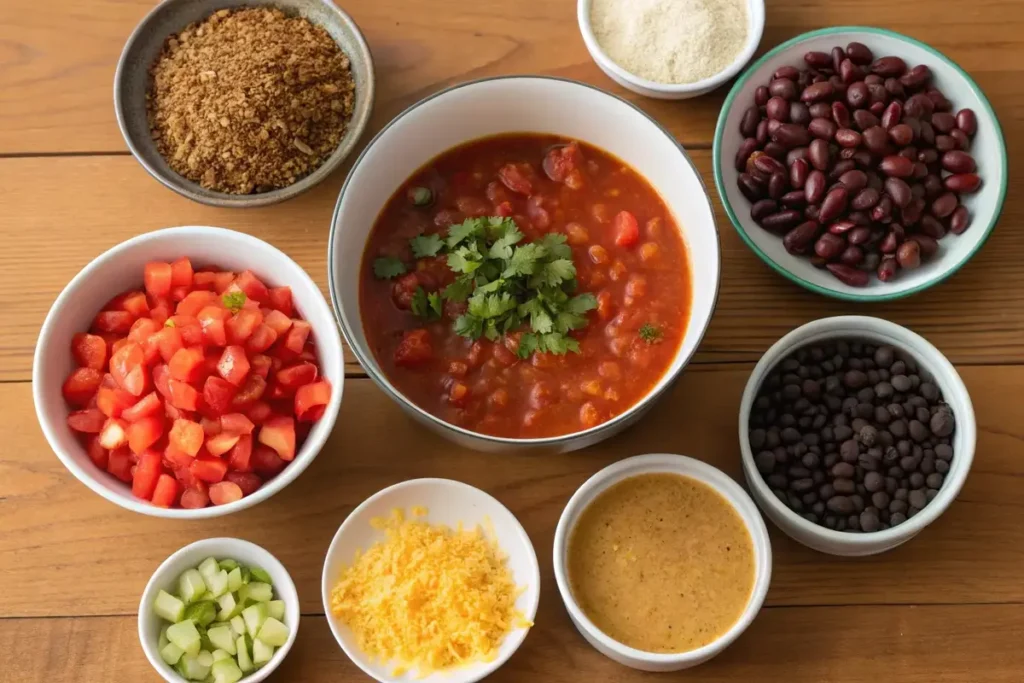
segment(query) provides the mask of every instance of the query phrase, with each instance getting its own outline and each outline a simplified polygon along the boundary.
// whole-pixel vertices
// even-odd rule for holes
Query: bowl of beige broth
[[[771,578],[772,554],[767,529],[753,501],[731,477],[706,463],[680,455],[656,454],[632,457],[601,470],[581,486],[568,503],[556,528],[553,563],[558,587],[573,624],[593,647],[618,663],[645,671],[673,671],[692,667],[714,657],[734,641],[751,624],[765,598]]]

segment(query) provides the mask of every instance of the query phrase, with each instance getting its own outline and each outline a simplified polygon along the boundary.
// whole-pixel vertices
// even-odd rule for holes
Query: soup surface
[[[654,653],[679,653],[705,646],[724,634],[740,617],[750,597],[754,581],[754,552],[752,539],[741,517],[717,491],[700,481],[676,474],[654,473],[630,477],[604,491],[583,510],[571,534],[567,554],[567,570],[573,596],[587,617],[609,637],[633,648]]]
[[[523,438],[563,435],[596,426],[629,409],[665,374],[680,346],[689,315],[691,295],[687,257],[681,234],[663,201],[645,180],[615,157],[589,145],[549,135],[517,134],[476,140],[442,154],[414,174],[388,201],[372,229],[362,262],[360,304],[366,338],[385,376],[416,405],[448,422],[488,435]],[[543,246],[546,262],[516,271],[522,249],[531,243]],[[493,260],[474,272],[456,251]],[[467,283],[465,292],[449,298],[451,284]],[[479,237],[459,242],[477,220]],[[500,249],[513,256],[494,262]],[[498,237],[520,234],[502,243]],[[538,279],[555,272],[556,280]]]

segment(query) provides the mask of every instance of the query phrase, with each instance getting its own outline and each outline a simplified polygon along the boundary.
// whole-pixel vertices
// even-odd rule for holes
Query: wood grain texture
[[[646,100],[615,86],[592,62],[577,29],[575,3],[570,0],[543,0],[521,3],[498,0],[433,0],[424,3],[405,0],[345,0],[339,3],[361,27],[375,57],[378,88],[376,111],[368,133],[372,134],[402,109],[438,89],[465,80],[512,73],[549,74],[589,82],[633,100],[660,120],[685,143],[709,145],[724,91],[681,104]],[[50,0],[46,12],[19,12],[11,2],[0,8],[0,154],[125,151],[114,117],[111,90],[116,62],[131,31],[153,6],[152,0],[93,0],[87,4],[66,0]],[[761,52],[804,31],[825,26],[869,23],[903,32],[932,45],[969,70],[991,99],[1007,129],[1024,116],[1024,93],[1017,87],[1023,67],[1018,58],[1024,48],[1024,34],[1020,30],[1020,8],[1011,0],[974,0],[968,11],[953,0],[892,3],[888,0],[789,0],[770,4]]]
[[[523,524],[537,549],[543,580],[542,593],[550,603],[558,601],[550,562],[555,523],[571,494],[590,476],[605,465],[632,455],[655,452],[682,453],[706,460],[741,480],[736,420],[739,399],[751,367],[700,366],[688,372],[640,424],[611,441],[576,454],[503,457],[459,449],[412,422],[368,379],[348,380],[339,422],[323,453],[295,483],[268,501],[244,513],[207,522],[180,522],[143,517],[113,506],[78,483],[50,452],[33,420],[28,384],[0,384],[0,432],[8,439],[0,463],[0,541],[0,576],[19,590],[7,593],[0,605],[0,618],[77,614],[131,614],[153,569],[179,546],[213,534],[243,537],[265,546],[288,566],[298,587],[304,612],[322,612],[319,587],[324,554],[339,524],[354,507],[377,490],[405,479],[428,476],[455,478],[485,489],[507,505]],[[775,566],[768,605],[806,605],[1024,602],[1019,570],[1024,564],[1024,529],[1019,522],[1024,509],[1024,426],[1014,419],[1016,407],[998,399],[1024,384],[1024,367],[971,367],[963,372],[980,418],[978,451],[973,471],[959,499],[942,518],[907,545],[876,558],[837,559],[805,549],[771,528]]]
[[[282,205],[245,211],[205,207],[171,193],[149,177],[130,156],[0,159],[0,232],[5,238],[5,248],[0,251],[0,380],[28,380],[31,375],[31,358],[42,321],[61,288],[88,262],[107,249],[142,232],[175,225],[214,225],[249,232],[277,246],[303,266],[327,294],[326,246],[332,213],[342,179],[339,173],[309,193]],[[721,208],[717,193],[712,189],[723,255],[722,279],[718,307],[695,362],[756,361],[773,342],[797,325],[825,316],[844,314],[877,315],[908,326],[933,341],[955,363],[1024,363],[1024,233],[1013,228],[1024,221],[1024,196],[1009,194],[1001,223],[986,245],[964,269],[941,286],[900,301],[868,306],[830,300],[805,290],[775,274],[744,245]],[[711,182],[711,154],[705,149],[691,152],[698,170]],[[347,369],[361,375],[361,368],[346,348]]]
[[[831,608],[764,608],[748,630],[721,656],[684,674],[655,676],[622,667],[591,648],[575,630],[561,606],[542,599],[537,624],[519,649],[488,681],[507,683],[535,680],[563,683],[591,680],[606,683],[628,683],[668,679],[708,683],[743,683],[769,681],[808,683],[965,683],[1019,683],[1024,663],[1024,651],[1018,646],[1024,635],[1024,608],[1018,605],[986,606],[874,606]],[[0,649],[0,669],[7,680],[23,683],[78,683],[82,681],[154,681],[158,679],[139,646],[135,616],[114,617],[0,620],[0,638],[19,647]],[[295,645],[269,682],[344,683],[369,680],[339,649],[323,616],[302,616]]]

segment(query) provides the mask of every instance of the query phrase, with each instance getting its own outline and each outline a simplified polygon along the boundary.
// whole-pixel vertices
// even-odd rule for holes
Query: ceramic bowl
[[[117,121],[129,149],[146,171],[165,186],[196,202],[220,207],[255,207],[269,205],[297,196],[321,182],[337,169],[355,146],[365,129],[370,117],[374,99],[375,80],[371,53],[359,29],[350,16],[329,0],[164,0],[151,10],[130,35],[119,60],[114,79],[114,102]],[[150,81],[148,71],[159,55],[168,36],[178,33],[188,25],[206,18],[218,10],[254,6],[279,8],[287,13],[300,15],[326,30],[349,58],[351,71],[355,82],[355,102],[347,130],[335,151],[313,172],[287,187],[256,194],[238,195],[209,190],[173,171],[158,151],[152,139],[147,119],[146,96]]]
[[[752,57],[758,46],[763,33],[765,18],[765,0],[747,0],[748,32],[746,42],[732,63],[719,73],[696,82],[683,84],[669,84],[653,81],[633,74],[612,60],[600,45],[593,31],[591,21],[591,8],[593,0],[577,0],[577,19],[584,42],[593,60],[606,75],[621,86],[638,94],[655,99],[672,100],[681,100],[700,96],[718,88],[735,76]]]
[[[539,567],[533,545],[518,520],[502,503],[480,489],[453,480],[429,478],[405,481],[382,490],[365,500],[342,523],[332,541],[325,560],[322,579],[322,595],[325,613],[332,633],[345,653],[364,673],[382,683],[421,681],[425,683],[474,683],[493,673],[516,651],[526,637],[529,629],[524,627],[514,628],[504,639],[493,661],[475,663],[465,667],[438,672],[419,679],[415,670],[394,676],[394,663],[374,661],[361,651],[350,629],[334,615],[331,605],[331,593],[344,569],[352,563],[357,554],[385,538],[384,532],[371,526],[372,518],[387,517],[398,508],[408,514],[413,507],[425,507],[428,514],[422,520],[455,528],[461,523],[465,528],[480,527],[495,539],[506,556],[515,584],[524,589],[514,604],[526,620],[534,621],[539,600],[540,588]]]
[[[921,336],[904,327],[879,318],[860,316],[842,316],[818,320],[796,328],[776,342],[762,357],[752,372],[742,396],[739,418],[739,437],[744,474],[751,494],[766,516],[791,538],[820,552],[843,556],[860,556],[881,553],[907,542],[942,515],[958,495],[967,477],[974,458],[977,428],[971,399],[963,382],[953,366],[939,350]],[[876,344],[889,344],[915,360],[923,374],[937,384],[955,416],[956,428],[953,438],[954,457],[939,493],[922,511],[896,527],[869,533],[851,533],[835,531],[808,521],[783,504],[773,493],[757,469],[748,438],[750,412],[759,388],[772,369],[792,352],[802,347],[838,338],[863,340]]]
[[[72,474],[99,495],[128,510],[154,516],[187,519],[215,517],[246,509],[274,495],[296,479],[318,454],[334,426],[340,406],[344,380],[344,363],[340,337],[332,314],[319,289],[302,268],[280,250],[255,237],[222,228],[191,226],[165,229],[139,235],[104,252],[79,272],[57,297],[43,324],[34,354],[32,383],[36,414],[49,445]],[[269,286],[290,285],[296,310],[311,324],[322,374],[333,386],[331,401],[291,463],[254,493],[230,504],[197,509],[161,508],[133,496],[129,486],[96,466],[66,422],[68,410],[61,393],[62,383],[75,366],[70,352],[72,335],[89,329],[96,314],[114,296],[129,289],[141,289],[144,264],[152,260],[171,261],[187,255],[196,267],[212,263],[236,272],[250,269]]]
[[[766,263],[781,275],[814,292],[839,299],[864,302],[897,299],[926,289],[953,275],[979,250],[995,226],[1002,210],[1008,179],[1006,148],[999,122],[985,95],[968,74],[954,62],[928,45],[903,35],[883,29],[853,26],[817,30],[797,36],[766,53],[738,79],[725,101],[715,131],[713,158],[715,180],[726,212],[743,241]],[[734,160],[742,139],[739,128],[742,115],[753,103],[754,90],[759,86],[768,84],[775,70],[784,65],[803,66],[803,54],[811,50],[830,51],[833,46],[845,46],[854,40],[869,46],[876,56],[895,55],[904,58],[909,65],[925,64],[932,70],[934,84],[952,99],[955,111],[965,108],[973,108],[978,120],[978,131],[969,150],[977,161],[983,184],[979,192],[963,198],[972,216],[971,227],[960,236],[950,234],[941,240],[938,254],[913,271],[903,271],[892,281],[884,283],[873,277],[867,287],[852,287],[840,282],[826,270],[815,268],[807,258],[790,255],[783,247],[781,238],[759,227],[750,217],[750,202],[739,191]]]
[[[147,659],[161,677],[169,683],[181,683],[184,679],[162,659],[158,646],[160,630],[168,623],[154,613],[153,604],[160,589],[178,595],[178,578],[185,570],[197,567],[203,560],[212,557],[218,560],[233,559],[241,565],[260,567],[271,576],[275,599],[283,600],[285,604],[285,617],[283,622],[290,630],[287,642],[276,650],[268,663],[241,679],[240,683],[257,683],[264,680],[277,668],[287,655],[296,639],[300,620],[300,609],[297,591],[288,571],[269,551],[248,541],[234,538],[212,538],[195,542],[180,549],[165,560],[152,575],[144,591],[139,605],[138,628],[139,639]]]
[[[766,527],[754,503],[743,489],[730,477],[716,468],[693,458],[677,455],[653,454],[632,457],[608,466],[591,477],[578,489],[564,509],[556,528],[553,551],[553,564],[557,585],[570,618],[583,637],[597,650],[620,664],[645,671],[664,672],[690,668],[713,658],[738,638],[752,622],[763,604],[770,583],[772,570],[772,550]],[[610,487],[633,476],[653,473],[668,473],[691,477],[711,487],[723,497],[743,520],[751,537],[754,550],[755,571],[754,586],[743,613],[733,626],[712,643],[688,652],[665,654],[645,652],[616,641],[600,630],[581,609],[573,595],[566,567],[569,541],[574,528],[584,509],[598,496]]]
[[[464,446],[481,450],[503,451],[539,448],[564,451],[581,448],[609,437],[636,421],[681,373],[695,351],[711,319],[717,296],[720,273],[720,257],[717,228],[706,188],[685,151],[665,129],[635,106],[596,88],[572,81],[541,77],[514,76],[488,79],[455,86],[419,102],[400,114],[371,141],[350,172],[336,205],[328,249],[328,275],[332,300],[350,347],[373,380],[409,414],[444,436]],[[444,422],[407,400],[382,372],[366,340],[359,305],[360,266],[369,233],[382,207],[397,188],[428,161],[454,147],[477,138],[524,131],[560,135],[585,141],[615,155],[648,180],[674,215],[687,249],[692,292],[690,315],[681,347],[667,372],[641,401],[612,420],[591,429],[559,437],[531,439],[500,438],[479,434]]]

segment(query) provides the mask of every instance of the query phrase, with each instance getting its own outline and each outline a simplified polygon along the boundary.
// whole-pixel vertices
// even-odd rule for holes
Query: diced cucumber
[[[242,581],[243,585],[248,584],[252,580],[250,568],[246,567],[241,568]]]
[[[205,650],[201,650],[197,657],[200,664],[207,667],[212,666],[214,660],[211,651],[203,649]]]
[[[270,661],[273,656],[275,648],[258,639],[253,641],[253,658],[252,658],[254,665],[258,667]]]
[[[201,638],[194,622],[190,620],[185,620],[174,624],[168,628],[167,633],[168,640],[179,647],[187,654],[194,656],[198,654],[201,648]]]
[[[185,605],[181,600],[163,590],[160,590],[154,602],[154,610],[157,615],[164,619],[173,623],[179,621],[183,618],[185,610]]]
[[[250,569],[253,580],[269,584],[272,584],[272,580],[269,574],[261,568],[253,565]]]
[[[251,601],[261,603],[269,603],[273,598],[273,590],[271,585],[267,583],[253,581],[246,586],[245,597]]]
[[[207,588],[212,598],[217,598],[224,594],[228,591],[228,574],[225,570],[220,570],[207,579]]]
[[[166,645],[169,643],[166,633],[169,626],[164,626],[161,630],[158,639],[158,649],[162,649]]]
[[[169,665],[174,666],[178,662],[184,653],[183,649],[172,643],[169,642],[160,649],[161,658]]]
[[[230,622],[235,638],[246,635],[246,628],[244,620],[240,614],[231,619]]]
[[[248,634],[255,638],[263,624],[269,616],[269,611],[266,603],[258,603],[248,607],[243,610],[242,615]]]
[[[206,600],[190,604],[184,611],[184,618],[193,620],[197,625],[206,626],[215,621],[218,613],[217,604],[213,601]]]
[[[268,603],[269,616],[280,621],[283,621],[285,613],[285,603],[281,600],[273,600]]]
[[[208,639],[207,628],[201,625],[196,624],[196,629],[200,636],[201,642],[201,649],[209,650],[211,651],[215,649]]]
[[[230,572],[234,569],[239,567],[238,562],[233,559],[228,558],[220,560],[218,564],[220,568],[226,571]]]
[[[241,605],[237,603],[232,593],[228,592],[218,598],[217,603],[221,609],[217,615],[218,620],[223,621],[229,621],[241,612]]]
[[[232,655],[226,651],[222,649],[217,649],[212,652],[213,660],[215,662],[225,659],[231,659]]]
[[[248,673],[254,670],[255,668],[250,655],[245,637],[244,635],[237,639],[236,643],[237,659],[239,667],[243,673]]]
[[[206,583],[207,588],[209,588],[211,576],[212,577],[217,574],[220,570],[217,560],[211,557],[206,559],[199,565],[197,569]]]
[[[236,567],[228,571],[228,575],[227,579],[228,591],[235,592],[243,586],[242,579],[241,568]]]
[[[179,589],[181,598],[186,604],[194,602],[200,598],[206,591],[206,585],[201,574],[195,569],[189,569],[182,574],[179,578]]]
[[[260,629],[257,639],[262,641],[267,644],[276,647],[282,646],[286,643],[289,636],[289,629],[280,621],[272,617],[268,617]]]
[[[243,673],[235,661],[231,659],[227,659],[215,662],[211,670],[214,677],[215,683],[236,683],[243,677]]]
[[[194,655],[186,653],[182,656],[177,665],[176,669],[180,675],[189,680],[200,681],[204,680],[210,673],[210,665],[205,665],[201,663],[198,653]]]
[[[212,645],[216,648],[224,650],[232,655],[236,655],[235,646],[235,640],[230,627],[216,627],[208,630],[207,635]]]

